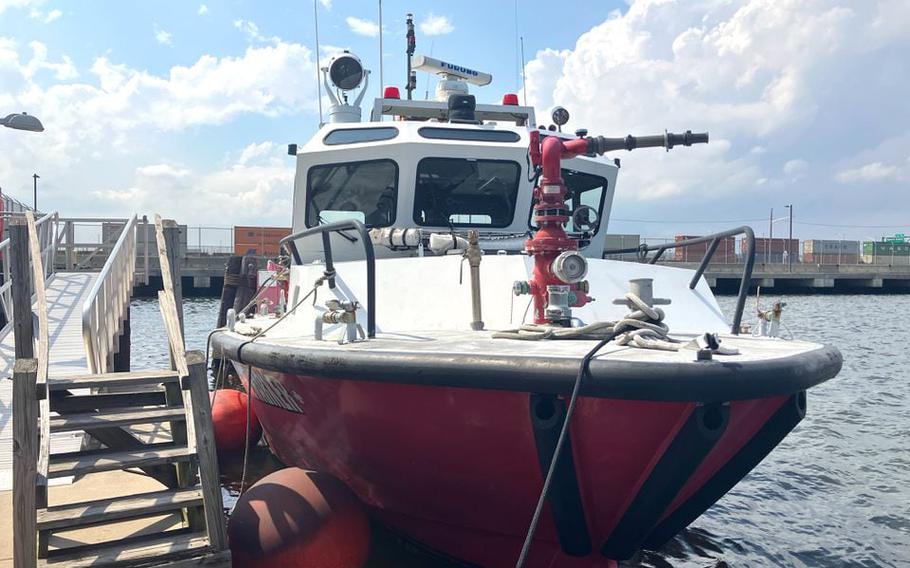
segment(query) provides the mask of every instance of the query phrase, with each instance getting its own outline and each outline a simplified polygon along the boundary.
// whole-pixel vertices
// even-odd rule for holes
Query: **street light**
[[[37,180],[41,178],[36,172],[33,176],[33,209],[37,214]]]
[[[792,243],[793,227],[793,204],[789,204],[785,206],[789,211],[789,236],[788,241],[786,245],[786,250],[788,250],[788,271],[792,273],[792,251],[789,250]],[[797,249],[797,255],[798,253],[798,247]]]
[[[0,120],[0,124],[6,127],[14,129],[36,132],[43,132],[44,128],[40,120],[36,117],[23,112],[10,114]]]

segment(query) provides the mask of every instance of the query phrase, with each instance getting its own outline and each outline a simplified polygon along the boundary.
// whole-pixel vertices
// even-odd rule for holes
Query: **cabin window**
[[[513,161],[448,158],[424,158],[418,163],[413,218],[416,224],[423,226],[484,226],[498,228],[509,226],[513,220],[521,170],[520,164]]]
[[[468,129],[447,128],[435,127],[422,127],[417,132],[424,138],[453,140],[508,143],[520,141],[520,135],[515,132],[502,130]]]
[[[394,127],[372,127],[370,128],[360,128],[340,129],[331,131],[324,137],[323,141],[325,145],[338,145],[379,141],[395,138],[398,134],[398,129]]]
[[[397,201],[398,169],[396,162],[387,159],[320,165],[311,167],[308,173],[307,186],[306,221],[308,227],[344,220],[355,219],[370,227],[382,227],[391,226],[395,220]]]
[[[561,174],[568,191],[566,199],[567,207],[571,212],[581,205],[588,205],[598,212],[598,224],[593,234],[598,233],[602,217],[604,200],[608,183],[604,177],[578,171],[566,169],[562,169]],[[569,233],[580,232],[575,226],[571,218],[564,229]],[[538,228],[533,219],[533,207],[529,219],[529,226],[533,229]]]

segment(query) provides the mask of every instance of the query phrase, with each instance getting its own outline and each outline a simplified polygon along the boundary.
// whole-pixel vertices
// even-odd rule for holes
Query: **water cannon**
[[[581,307],[594,299],[589,296],[589,284],[584,280],[587,270],[587,261],[578,251],[578,242],[565,232],[565,226],[571,218],[586,229],[593,230],[597,222],[596,216],[592,219],[588,206],[582,205],[574,211],[569,210],[566,201],[568,190],[562,177],[561,160],[582,156],[592,156],[615,150],[629,150],[648,147],[662,147],[668,150],[676,146],[709,143],[708,133],[694,133],[690,131],[680,134],[666,132],[662,135],[616,138],[589,135],[581,130],[574,140],[534,130],[530,132],[529,154],[533,167],[540,172],[537,185],[533,191],[533,221],[537,227],[532,238],[525,243],[525,249],[535,262],[531,280],[514,283],[513,292],[517,295],[530,293],[533,297],[535,323],[568,326],[572,323],[572,308]],[[554,121],[562,127],[568,120],[568,112],[558,106],[552,114]]]
[[[346,50],[340,54],[333,57],[328,66],[322,68],[327,95],[333,104],[329,109],[329,122],[336,123],[361,122],[361,112],[360,105],[368,87],[369,70],[365,69],[359,58]],[[348,93],[358,88],[362,89],[352,105],[348,103]]]
[[[689,129],[685,133],[679,134],[666,132],[662,135],[643,136],[637,137],[629,135],[623,138],[606,138],[602,136],[586,137],[589,153],[601,155],[605,152],[624,149],[628,151],[639,148],[654,147],[663,147],[668,151],[676,146],[690,146],[694,144],[707,144],[709,140],[709,133],[694,133]]]
[[[436,89],[436,99],[444,102],[453,94],[468,95],[468,83],[479,86],[489,85],[492,81],[492,75],[459,65],[423,55],[418,55],[414,57],[413,69],[435,74],[441,77]]]

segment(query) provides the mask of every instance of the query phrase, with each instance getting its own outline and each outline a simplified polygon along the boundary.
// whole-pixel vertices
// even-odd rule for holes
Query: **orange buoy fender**
[[[230,518],[228,528],[233,567],[238,568],[294,567],[307,568],[361,568],[367,560],[370,541],[370,526],[368,517],[363,506],[354,494],[340,481],[329,475],[293,467],[277,471],[263,478],[240,496]]]
[[[218,389],[212,393],[212,414],[214,433],[217,450],[222,453],[229,453],[243,450],[246,439],[248,394],[232,389]],[[254,411],[250,408],[250,445],[257,443],[262,435],[262,428]]]

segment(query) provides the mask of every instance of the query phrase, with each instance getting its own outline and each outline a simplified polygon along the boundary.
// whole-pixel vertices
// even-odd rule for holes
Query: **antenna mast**
[[[316,51],[315,58],[315,66],[317,90],[317,98],[320,121],[319,122],[320,128],[323,124],[323,113],[321,101],[320,62],[319,44],[318,23],[318,13],[317,0],[313,0],[314,10],[315,42]]]
[[[407,77],[406,88],[408,100],[412,100],[412,92],[416,87],[416,74],[412,69],[412,58],[414,54],[416,46],[416,39],[414,30],[413,17],[412,13],[407,13],[406,17],[407,31],[406,37],[407,41]]]
[[[379,86],[380,96],[381,98],[385,87],[383,69],[383,33],[382,10],[382,0],[379,0],[379,73],[380,77]]]
[[[523,105],[527,107],[526,77],[525,79],[525,60],[524,49],[523,36],[521,36],[520,39],[521,68],[522,93],[523,99]]]

